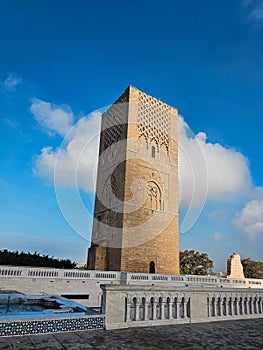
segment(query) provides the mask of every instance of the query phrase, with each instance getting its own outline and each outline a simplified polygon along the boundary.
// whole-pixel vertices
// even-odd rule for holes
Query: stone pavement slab
[[[35,348],[33,349],[50,350],[65,350],[65,347],[55,338],[53,334],[40,334],[38,335],[33,335],[29,336],[29,338],[32,344],[34,344]]]

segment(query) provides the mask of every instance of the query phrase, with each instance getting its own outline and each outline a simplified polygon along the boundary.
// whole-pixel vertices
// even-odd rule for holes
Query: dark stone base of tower
[[[177,127],[178,110],[130,86],[125,91],[117,101],[103,114],[98,167],[97,186],[92,237],[92,242],[88,255],[88,269],[135,272],[179,274],[178,197],[178,160]]]

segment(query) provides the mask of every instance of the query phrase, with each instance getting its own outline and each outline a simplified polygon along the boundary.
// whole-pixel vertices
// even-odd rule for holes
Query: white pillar
[[[172,306],[173,304],[171,300],[170,300],[168,304],[168,319],[172,319]]]
[[[152,304],[153,310],[152,309],[153,313],[153,320],[156,320],[156,304],[155,300]]]
[[[246,298],[243,303],[243,312],[244,314],[248,314],[248,302]]]
[[[160,319],[164,319],[164,304],[163,299],[160,304]]]
[[[227,316],[232,316],[233,314],[232,306],[232,302],[229,300],[227,300]]]
[[[139,318],[140,314],[139,316],[139,311],[140,303],[138,298],[136,299],[135,308],[135,321],[137,321],[141,318]]]
[[[126,314],[126,322],[132,321],[130,319],[130,306],[131,306],[130,302],[127,301]]]
[[[217,298],[217,315],[215,316],[222,316],[222,300]]]
[[[244,311],[243,298],[239,300],[239,314],[242,315],[244,314]]]
[[[237,314],[238,316],[238,301],[237,303],[234,299],[233,301],[233,305],[232,306],[233,310],[232,314],[236,316]]]
[[[144,320],[147,321],[149,319],[148,314],[148,309],[149,301],[145,300],[144,311]]]
[[[236,306],[235,300],[232,300],[232,316],[236,315],[236,307],[235,304]]]

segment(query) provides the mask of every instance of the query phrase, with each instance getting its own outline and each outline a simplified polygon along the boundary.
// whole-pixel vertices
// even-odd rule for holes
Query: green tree
[[[182,274],[201,275],[205,275],[212,271],[213,267],[214,267],[213,262],[213,261],[209,259],[208,254],[204,253],[196,252],[193,250],[186,250],[182,252],[180,252],[180,273]]]
[[[263,279],[263,262],[260,262],[249,259],[251,258],[248,258],[241,260],[241,262],[243,266],[244,274],[246,278],[250,278]]]
[[[54,257],[50,257],[46,255],[41,256],[40,254],[36,252],[33,254],[29,252],[27,253],[23,252],[23,251],[19,253],[18,251],[14,252],[11,252],[6,249],[1,251],[0,252],[0,265],[6,265],[25,266],[44,267],[63,268],[70,269],[76,267],[76,263],[72,262],[68,259],[55,259]]]

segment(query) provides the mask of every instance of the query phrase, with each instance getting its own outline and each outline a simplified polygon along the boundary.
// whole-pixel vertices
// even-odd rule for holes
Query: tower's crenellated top
[[[176,110],[178,114],[178,111],[180,111],[176,108],[172,106],[171,106],[157,98],[154,97],[146,93],[131,85],[129,85],[114,103],[125,102],[139,102],[139,100],[135,98],[134,100],[134,92],[138,92],[137,93],[136,95],[140,94],[142,94],[150,98],[157,104],[162,104],[166,106],[166,108],[168,108]]]

